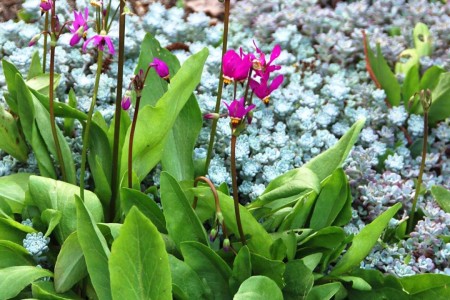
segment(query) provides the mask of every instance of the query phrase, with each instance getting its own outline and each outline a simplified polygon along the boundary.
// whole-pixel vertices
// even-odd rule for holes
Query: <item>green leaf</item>
[[[35,155],[39,169],[41,175],[47,177],[56,179],[56,172],[54,168],[53,161],[42,137],[38,129],[37,122],[33,121],[31,129],[31,140],[29,140]]]
[[[32,266],[36,265],[34,260],[29,253],[25,248],[13,242],[5,240],[0,240],[0,269],[16,266],[21,266],[23,265]]]
[[[163,207],[163,211],[166,221],[167,231],[178,247],[185,241],[196,241],[208,245],[208,238],[203,226],[194,211],[176,180],[168,172],[162,172],[160,178],[161,192],[161,202]]]
[[[338,276],[338,279],[344,282],[351,282],[352,284],[352,288],[356,290],[366,291],[370,291],[372,289],[369,283],[363,279],[359,277],[353,276]]]
[[[399,56],[400,59],[406,62],[397,62],[395,66],[395,73],[398,74],[402,74],[406,76],[414,66],[419,67],[420,59],[420,57],[416,49],[407,49],[403,51],[402,51]],[[405,97],[404,100],[408,100]]]
[[[442,73],[439,77],[439,82],[435,88],[432,92],[432,99],[433,101],[429,111],[429,123],[434,124],[438,121],[443,120],[450,117],[450,72],[445,72],[447,73]]]
[[[420,85],[419,90],[426,89],[434,90],[437,85],[438,84],[440,75],[446,71],[442,68],[438,66],[431,66],[430,68],[426,70],[422,77],[420,81]]]
[[[40,278],[44,277],[53,276],[53,273],[47,270],[38,267],[28,266],[15,266],[7,268],[0,269],[0,299],[9,299],[14,297],[20,293],[23,289],[34,281]]]
[[[404,290],[411,295],[413,295],[429,291],[436,289],[444,288],[444,290],[439,290],[443,293],[441,295],[446,298],[450,296],[450,288],[449,290],[450,282],[450,276],[442,274],[420,274],[401,278],[399,280]],[[423,298],[421,299],[427,299]],[[432,298],[427,298],[428,299]]]
[[[424,23],[419,22],[416,25],[413,32],[414,40],[414,45],[416,49],[419,56],[430,56],[432,53],[432,38],[428,28]]]
[[[54,280],[55,290],[60,294],[69,290],[82,279],[88,275],[85,259],[78,238],[77,232],[70,234],[63,244],[56,260],[54,272]]]
[[[73,118],[65,117],[63,122],[64,126],[64,134],[67,136],[73,136],[74,124],[75,119]],[[72,108],[76,109],[77,105],[77,101],[75,93],[73,89],[74,88],[71,88],[68,94],[68,106]]]
[[[45,95],[49,95],[49,90],[50,74],[48,73],[44,73],[46,74],[41,74],[33,77],[26,80],[26,84],[28,87],[33,89]],[[54,74],[54,90],[58,87],[61,76],[60,74]]]
[[[342,168],[338,168],[325,182],[316,200],[315,206],[311,218],[309,228],[316,230],[318,230],[331,225],[339,214],[347,201],[348,192],[349,186],[346,175]]]
[[[23,244],[23,240],[26,236],[26,232],[20,230],[10,224],[7,219],[3,218],[0,217],[0,240],[10,241],[15,243],[21,245]]]
[[[255,275],[262,275],[266,276],[270,278],[281,288],[284,286],[284,282],[283,275],[285,271],[285,265],[282,261],[278,260],[274,260],[268,259],[255,253],[251,253],[251,263],[254,276]]]
[[[7,102],[11,111],[17,114],[18,110],[17,107],[17,98],[18,100],[17,92],[16,79],[16,74],[21,74],[18,70],[13,64],[9,62],[4,59],[2,59],[3,74],[4,74],[8,91],[10,97],[6,97]]]
[[[267,277],[263,276],[252,276],[243,282],[233,299],[238,300],[283,300],[283,295],[279,287],[275,283],[274,281]]]
[[[341,167],[348,155],[354,144],[357,140],[360,132],[365,123],[365,119],[361,119],[356,122],[353,125],[340,139],[334,146],[323,152],[305,164],[302,168],[308,168],[314,172],[317,176],[320,182],[332,174],[336,169]]]
[[[0,148],[18,160],[22,162],[26,162],[28,157],[28,148],[25,141],[23,136],[20,131],[18,122],[12,115],[1,106],[0,107]]]
[[[346,272],[359,265],[362,260],[368,255],[383,231],[387,226],[390,221],[401,207],[401,203],[397,203],[386,211],[384,212],[368,225],[363,228],[353,239],[352,245],[350,247],[344,255],[338,262],[330,274],[335,276],[343,274]]]
[[[135,206],[148,218],[152,221],[152,222],[157,228],[159,232],[163,233],[167,233],[166,225],[166,221],[161,209],[156,203],[155,201],[143,193],[137,190],[121,187],[121,202],[123,211],[126,215],[132,207]]]
[[[168,257],[164,242],[156,228],[138,209],[134,207],[129,212],[122,227],[121,227],[119,236],[112,245],[109,266],[111,278],[111,288],[113,299],[172,299],[171,287],[172,283]]]
[[[203,278],[214,293],[215,299],[231,299],[232,295],[229,289],[228,282],[232,272],[224,260],[218,256],[215,252],[208,247],[200,243],[192,241],[187,242],[183,242],[180,247],[185,261],[198,275],[203,281]]]
[[[309,293],[306,298],[308,300],[327,300],[332,298],[339,290],[342,286],[342,284],[338,282],[333,282],[335,283],[331,283],[320,285],[314,286]]]
[[[32,59],[29,70],[27,75],[27,79],[31,79],[32,78],[40,75],[43,74],[43,69],[41,65],[41,61],[39,55],[39,51],[35,51],[32,57]]]
[[[62,244],[65,239],[73,232],[77,229],[76,207],[74,195],[79,195],[79,187],[71,184],[43,177],[35,176],[31,176],[29,180],[29,191],[34,205],[38,207],[41,212],[45,211],[47,209],[53,209],[61,212],[62,214],[61,220],[55,229],[54,233],[58,241]],[[103,209],[100,202],[95,194],[87,190],[85,192],[85,201],[84,203],[94,218],[95,222],[101,222],[103,219]]]
[[[0,202],[4,202],[8,204],[11,209],[13,213],[21,213],[24,205],[25,197],[25,192],[28,188],[28,183],[29,177],[33,174],[23,173],[14,174],[0,177]]]
[[[185,299],[211,299],[213,296],[207,293],[208,288],[205,284],[189,265],[173,256],[174,255],[169,255],[169,260],[170,268],[172,279],[172,284],[178,288],[185,295]]]
[[[431,187],[431,192],[436,201],[439,205],[446,213],[450,213],[450,193],[447,189],[442,186],[435,185]]]
[[[250,252],[247,246],[243,246],[239,251],[237,255],[234,260],[233,264],[232,275],[229,282],[230,288],[233,294],[236,293],[242,283],[252,275],[252,269]]]
[[[56,117],[60,117],[79,120],[81,122],[87,120],[87,115],[83,112],[75,108],[76,103],[73,103],[74,99],[71,100],[71,94],[69,91],[69,104],[57,101],[54,102],[54,111]],[[44,95],[34,90],[30,90],[34,96],[42,105],[49,112],[49,99],[48,95]],[[73,92],[72,96],[75,97],[75,95]],[[74,107],[71,106],[74,105]]]
[[[204,63],[209,51],[205,49],[187,59],[181,68],[171,80],[170,88],[162,97],[155,106],[147,105],[143,107],[140,111],[136,126],[134,143],[133,148],[133,167],[140,181],[144,178],[153,167],[160,161],[168,135],[175,122],[177,117],[193,91],[199,83]],[[129,137],[129,130],[122,150],[121,169],[121,178],[127,170],[127,164]]]
[[[416,92],[420,91],[419,86],[419,64],[415,64],[409,69],[408,73],[407,73],[402,86],[402,96],[404,104],[406,109],[411,112],[409,108],[409,100]],[[414,105],[410,107],[413,109]]]
[[[300,197],[296,204],[294,206],[292,211],[286,216],[284,220],[281,224],[278,230],[282,231],[290,229],[298,229],[303,228],[305,224],[310,217],[310,213],[317,198],[317,192],[311,192],[307,194]]]
[[[32,291],[33,297],[36,297],[37,299],[56,300],[69,300],[76,299],[74,300],[82,299],[77,294],[72,291],[69,291],[65,293],[58,293],[56,292],[52,282],[44,281],[39,281],[41,282],[36,282],[32,283]]]
[[[96,293],[100,299],[112,299],[110,280],[110,272],[108,266],[108,259],[110,255],[110,251],[108,247],[105,239],[98,228],[95,220],[84,203],[83,202],[78,195],[75,195],[76,208],[77,212],[77,227],[78,239],[82,249],[85,258],[87,269]]]
[[[48,237],[54,229],[59,223],[63,214],[59,211],[54,209],[47,209],[42,212],[41,216],[41,220],[48,226],[45,236]]]
[[[286,284],[283,290],[284,299],[289,300],[300,300],[305,299],[307,295],[313,286],[314,282],[314,277],[312,271],[305,264],[302,260],[295,260],[287,263],[286,268],[284,275],[285,280]]]

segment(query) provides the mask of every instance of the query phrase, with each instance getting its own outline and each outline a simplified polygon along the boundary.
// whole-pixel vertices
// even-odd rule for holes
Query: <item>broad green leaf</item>
[[[35,262],[27,250],[23,247],[13,242],[5,240],[0,240],[0,269],[9,267],[26,265],[29,266],[34,266]]]
[[[33,120],[31,131],[31,141],[29,140],[35,155],[39,169],[41,175],[47,177],[51,178],[56,179],[56,172],[53,163],[53,161],[43,139],[38,129],[37,123]]]
[[[313,191],[299,198],[294,206],[292,211],[287,215],[281,224],[278,230],[282,231],[290,229],[298,229],[303,228],[307,221],[310,217],[310,213],[317,198],[317,193]]]
[[[242,283],[252,275],[252,271],[251,258],[250,252],[247,246],[243,246],[239,251],[237,255],[234,260],[233,264],[232,275],[229,282],[230,288],[233,294],[236,293]]]
[[[69,91],[69,105],[63,102],[55,101],[54,104],[54,111],[56,117],[61,117],[71,119],[76,119],[81,122],[87,120],[87,115],[83,112],[79,110],[75,107],[70,106],[75,105],[71,99],[70,98],[71,93]],[[35,90],[30,90],[32,93],[47,111],[49,111],[49,97]],[[73,93],[73,98],[76,95]]]
[[[313,287],[309,293],[306,298],[308,300],[327,300],[332,298],[339,290],[342,286],[342,284],[338,282],[332,282],[334,283],[329,283],[321,285],[317,285]]]
[[[342,166],[354,144],[357,140],[360,132],[365,123],[365,119],[361,119],[356,122],[353,125],[339,140],[334,146],[323,152],[305,164],[302,168],[308,168],[314,172],[317,176],[320,182],[322,181],[334,172],[338,168]]]
[[[431,187],[431,192],[436,201],[439,205],[446,213],[450,213],[450,191],[443,187],[441,186],[435,185]]]
[[[399,279],[400,282],[404,290],[411,295],[414,295],[425,292],[430,292],[435,289],[438,289],[442,296],[446,298],[450,297],[450,276],[442,274],[419,274],[417,275],[404,277]],[[432,299],[430,298],[421,298],[424,299]]]
[[[12,112],[16,113],[18,112],[17,97],[18,99],[17,92],[16,79],[16,74],[20,74],[20,73],[16,67],[11,63],[4,59],[2,59],[3,74],[4,74],[8,91],[9,93],[9,97],[5,97],[10,108]]]
[[[311,216],[310,224],[309,228],[316,230],[332,225],[334,221],[346,204],[348,197],[348,192],[349,186],[346,175],[342,168],[338,168],[325,182],[316,200],[313,212]]]
[[[20,230],[14,227],[9,223],[8,224],[7,219],[3,218],[0,217],[0,240],[10,241],[15,243],[21,245],[23,244],[23,240],[26,236],[26,232]]]
[[[108,259],[110,255],[110,251],[108,247],[105,239],[98,228],[95,219],[78,195],[75,195],[76,208],[77,214],[77,227],[78,239],[85,258],[87,269],[96,293],[100,299],[112,299],[110,280],[110,271],[108,267]]]
[[[67,136],[73,136],[74,124],[75,119],[73,118],[65,117],[63,122],[64,126],[64,134]],[[76,109],[77,105],[77,101],[75,93],[73,89],[74,88],[71,88],[68,94],[68,106],[72,108]]]
[[[401,203],[397,203],[379,216],[373,221],[362,229],[353,239],[352,245],[350,247],[344,255],[338,262],[330,274],[335,276],[343,274],[355,267],[359,265],[362,260],[368,255],[383,231],[387,226],[390,221],[401,207]]]
[[[56,260],[54,272],[54,280],[55,290],[60,294],[69,290],[82,279],[88,275],[86,264],[82,249],[78,239],[77,231],[71,234],[70,234],[63,244]]]
[[[322,253],[316,253],[314,254],[313,254],[303,257],[301,260],[309,270],[314,271],[320,262],[323,255]]]
[[[322,259],[322,265],[327,264],[330,258],[331,254],[338,250],[345,240],[346,236],[344,230],[340,227],[333,226],[329,226],[321,229],[315,233],[311,234],[301,241],[298,248],[297,257],[302,257],[310,255],[310,254],[319,253],[323,254]]]
[[[285,219],[293,210],[293,208],[291,207],[285,207],[281,209],[272,213],[264,216],[264,221],[262,224],[265,229],[269,232],[275,232],[280,225]],[[264,208],[260,209],[254,213],[255,218],[260,218],[260,215],[264,213],[270,213],[264,211],[268,210],[264,207]]]
[[[44,73],[46,74],[41,74],[26,80],[26,85],[31,88],[45,95],[49,95],[49,90],[50,74],[48,73]],[[61,76],[60,74],[54,74],[54,90],[58,87]]]
[[[4,202],[8,204],[11,209],[13,213],[21,213],[24,205],[25,196],[25,192],[28,188],[28,181],[31,174],[25,173],[18,173],[14,174],[0,177],[0,202]]]
[[[129,212],[121,229],[118,237],[114,242],[112,246],[109,262],[109,266],[111,279],[111,288],[113,299],[172,299],[171,287],[172,283],[168,257],[164,242],[156,228],[135,206]]]
[[[233,299],[238,300],[283,300],[283,295],[280,289],[273,280],[267,277],[263,276],[252,276],[243,282]]]
[[[163,213],[160,207],[156,203],[156,202],[145,194],[137,190],[121,187],[121,203],[122,209],[125,214],[128,214],[129,210],[135,205],[145,216],[151,220],[153,224],[157,227],[158,231],[162,233],[167,233],[166,225],[166,221]],[[174,201],[176,199],[171,199]]]
[[[208,245],[208,238],[203,226],[194,211],[178,183],[168,172],[162,172],[160,178],[161,192],[161,201],[166,222],[167,231],[178,247],[185,241],[196,241]]]
[[[48,237],[54,229],[59,223],[63,214],[59,211],[54,209],[47,209],[42,212],[41,216],[41,220],[48,226],[45,236]]]
[[[119,223],[98,223],[97,225],[105,238],[108,242],[111,241],[110,244],[119,236],[120,228],[121,228],[123,224]]]
[[[185,296],[185,299],[211,299],[212,295],[207,292],[208,288],[205,284],[189,265],[172,255],[169,255],[169,261],[172,279],[172,285],[180,289]]]
[[[285,280],[286,284],[283,290],[284,299],[291,300],[300,300],[305,299],[307,295],[313,286],[314,282],[314,277],[312,271],[305,264],[302,260],[293,260],[286,263],[286,269],[284,275]]]
[[[402,96],[404,104],[406,109],[411,112],[412,111],[408,108],[410,107],[409,100],[415,93],[419,91],[419,64],[415,64],[409,69],[408,74],[407,72],[402,87]],[[411,110],[414,106],[414,103],[412,107],[411,105]]]
[[[161,159],[164,147],[167,141],[168,134],[175,122],[177,117],[193,91],[199,83],[204,63],[209,51],[205,49],[187,59],[181,68],[171,80],[170,88],[154,106],[147,105],[140,109],[139,116],[137,121],[133,149],[133,167],[140,181],[145,177],[148,173]],[[123,176],[127,169],[127,163],[129,134],[130,130],[128,131],[122,151],[122,155],[120,173]]]
[[[369,283],[367,282],[363,279],[359,277],[353,276],[338,276],[338,279],[344,282],[351,282],[352,284],[352,288],[356,290],[366,291],[370,291],[372,289]]]
[[[54,233],[58,241],[62,244],[65,239],[73,232],[77,229],[76,207],[74,195],[79,195],[79,187],[71,184],[43,177],[35,176],[31,176],[29,180],[29,190],[33,204],[38,207],[41,212],[45,211],[47,209],[53,209],[61,212],[62,214],[61,220],[55,229]],[[87,190],[85,192],[85,205],[94,218],[95,222],[101,222],[103,219],[103,209],[100,202],[95,194]]]
[[[418,67],[420,62],[420,57],[416,49],[406,49],[400,53],[399,58],[403,60],[405,62],[400,62],[400,61],[395,64],[395,73],[398,74],[402,74],[406,76],[414,66]],[[406,99],[405,97],[404,100]]]
[[[427,26],[423,23],[419,22],[415,26],[413,33],[414,39],[414,45],[416,49],[419,56],[430,56],[432,53],[432,38],[429,30]]]
[[[198,242],[190,241],[188,242],[183,242],[180,247],[184,260],[198,275],[203,281],[203,278],[214,293],[215,299],[231,299],[232,295],[229,289],[228,281],[231,276],[232,271],[223,259],[218,256],[212,249]]]
[[[43,69],[41,65],[41,61],[39,55],[39,51],[35,51],[32,57],[32,59],[29,70],[27,75],[27,79],[31,79],[32,78],[40,75],[43,74]]]
[[[439,82],[435,88],[432,92],[432,104],[429,111],[429,123],[434,124],[438,121],[443,120],[450,117],[450,72],[445,72],[447,73],[442,73],[439,77]]]
[[[32,291],[33,297],[36,297],[37,299],[56,300],[71,300],[73,299],[78,300],[83,299],[79,297],[75,292],[71,291],[66,292],[64,293],[60,293],[56,292],[52,282],[46,281],[39,281],[41,282],[36,282],[32,283]]]
[[[422,77],[420,81],[420,85],[419,90],[426,89],[434,90],[434,89],[437,85],[438,84],[440,75],[446,71],[442,68],[438,66],[431,66],[430,68],[426,70]]]
[[[252,253],[256,253],[268,258],[271,257],[270,252],[270,248],[273,242],[271,237],[262,226],[245,207],[240,205],[239,207],[242,226],[245,235],[249,235],[251,237],[247,241],[247,245]],[[228,231],[233,233],[238,236],[239,232],[237,226],[234,211],[234,201],[230,196],[226,195],[219,191],[218,192],[220,205]],[[194,194],[198,196],[198,202],[208,206],[211,217],[215,212],[215,204],[213,195],[209,188],[210,187],[199,187],[191,189]]]
[[[19,125],[16,119],[7,111],[0,105],[0,148],[18,160],[22,162],[26,162],[28,157],[28,148],[25,141],[23,136],[20,131]]]
[[[4,224],[6,224],[23,232],[28,233],[35,233],[36,231],[35,229],[29,226],[23,224],[10,217],[6,218],[0,217],[0,222]]]
[[[36,280],[43,277],[52,277],[53,273],[47,270],[38,267],[30,266],[16,266],[0,269],[0,299],[9,299],[14,297],[20,293],[24,288]]]
[[[269,259],[254,253],[251,253],[251,261],[252,271],[253,275],[263,275],[271,278],[281,289],[284,285],[284,280],[283,275],[285,271],[285,265],[282,261]]]

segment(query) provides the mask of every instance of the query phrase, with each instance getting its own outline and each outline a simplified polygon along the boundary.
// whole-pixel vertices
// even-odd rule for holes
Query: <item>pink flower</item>
[[[89,11],[88,8],[85,8],[84,15],[84,17],[81,11],[80,12],[74,11],[74,20],[72,23],[72,27],[69,27],[70,32],[73,34],[69,44],[72,46],[78,44],[81,39],[82,38],[86,36],[86,31],[88,30],[88,26],[87,24]]]
[[[231,123],[233,127],[236,127],[247,114],[249,112],[256,107],[255,106],[254,104],[245,107],[245,101],[244,97],[243,97],[238,100],[234,100],[229,104],[228,105],[225,101],[224,103],[226,106],[228,110],[228,115],[229,115],[231,119]]]
[[[51,9],[53,5],[53,1],[51,0],[41,0],[40,7],[42,12],[47,12]]]
[[[222,69],[223,73],[224,83],[228,84],[234,81],[239,81],[241,82],[247,79],[250,69],[252,65],[252,54],[244,54],[242,48],[240,48],[240,54],[238,54],[233,50],[228,50],[225,54],[223,58],[223,65]]]
[[[158,75],[160,77],[163,79],[168,80],[170,75],[168,66],[167,65],[165,62],[155,57],[151,63],[150,62],[149,67],[153,67]]]
[[[258,54],[259,54],[259,58],[253,60],[253,68],[258,76],[263,77],[265,73],[270,73],[276,70],[282,69],[281,68],[281,66],[277,65],[272,65],[272,63],[281,53],[281,49],[280,45],[277,44],[273,49],[270,55],[270,59],[267,63],[265,56],[265,55],[257,46],[255,42],[254,43],[255,47]]]
[[[107,36],[105,31],[103,29],[100,34],[92,37],[85,41],[82,48],[84,53],[85,52],[86,52],[87,45],[92,41],[93,41],[94,46],[98,47],[99,50],[104,51],[104,46],[107,45],[109,50],[110,54],[114,56],[115,52],[114,46],[109,36]]]
[[[260,82],[250,79],[250,83],[249,83],[252,90],[256,95],[259,98],[263,101],[265,105],[268,105],[270,100],[270,94],[279,87],[282,83],[284,79],[283,75],[279,75],[276,77],[274,79],[270,85],[268,84],[269,74],[267,73],[262,76]]]
[[[121,102],[121,106],[123,110],[128,110],[130,108],[131,104],[131,98],[129,94],[127,92],[122,99]]]

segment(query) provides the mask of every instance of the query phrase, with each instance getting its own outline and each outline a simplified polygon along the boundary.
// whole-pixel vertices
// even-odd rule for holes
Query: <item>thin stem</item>
[[[137,121],[141,96],[140,95],[136,97],[136,101],[135,110],[131,127],[129,143],[128,162],[128,187],[132,189],[132,157],[133,145],[135,129]]]
[[[43,69],[43,73],[45,73],[46,67],[46,58],[48,47],[47,48],[48,35],[49,17],[48,11],[46,12],[45,13],[44,32],[45,32],[44,36],[43,55],[43,63],[42,67]]]
[[[125,28],[125,16],[123,13],[124,11],[125,1],[120,1],[119,29],[119,37],[118,60],[117,85],[116,94],[114,128],[113,153],[112,160],[112,166],[111,187],[112,193],[110,205],[110,221],[114,220],[116,207],[117,195],[118,187],[117,189],[118,175],[118,165],[119,143],[120,134],[121,112],[121,104],[123,84],[123,76],[124,54]]]
[[[237,83],[238,82],[234,81],[234,86],[233,95],[233,99],[236,99],[237,89]]]
[[[85,175],[86,165],[87,150],[89,146],[89,136],[93,113],[95,107],[100,78],[101,72],[102,72],[103,52],[99,50],[97,60],[97,69],[94,88],[93,93],[91,104],[89,109],[83,138],[83,144],[81,160],[80,181],[80,196],[83,201],[84,199],[84,179]]]
[[[228,33],[229,22],[230,10],[230,0],[225,0],[224,19],[223,45],[222,50],[222,57],[221,62],[219,82],[217,96],[216,100],[215,113],[219,113],[222,96],[223,84],[223,72],[222,68],[223,64],[223,57],[227,49]],[[214,119],[212,123],[210,134],[210,138],[208,148],[205,165],[204,173],[206,174],[208,171],[213,149],[216,132],[218,120]]]
[[[49,89],[49,105],[50,123],[52,135],[55,144],[55,148],[59,165],[60,165],[61,174],[64,181],[67,181],[67,177],[65,172],[65,168],[63,158],[59,141],[57,134],[55,117],[54,108],[54,77],[55,61],[54,63],[56,40],[55,41],[56,23],[56,10],[55,8],[56,4],[56,0],[54,0],[53,5],[51,11],[51,34],[50,61],[50,66]]]
[[[238,189],[237,182],[237,178],[236,161],[235,154],[237,137],[233,134],[231,137],[231,171],[232,181],[233,195],[236,221],[240,237],[242,244],[245,245],[246,241],[241,222],[239,207]]]
[[[406,232],[412,232],[414,223],[414,216],[422,183],[422,178],[424,171],[426,159],[427,150],[428,128],[428,110],[424,109],[424,130],[423,145],[422,150],[421,163],[418,178],[416,184],[416,188],[413,200],[413,202],[411,210],[409,217],[408,226],[408,231]]]
[[[245,104],[246,102],[248,106],[249,104],[249,103],[247,99],[248,95],[249,88],[250,84],[251,75],[252,75],[253,68],[251,68],[249,72],[249,74],[247,80],[244,96],[245,102]]]

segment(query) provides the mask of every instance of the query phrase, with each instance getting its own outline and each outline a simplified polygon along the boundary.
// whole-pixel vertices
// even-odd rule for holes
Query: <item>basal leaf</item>
[[[32,57],[32,59],[29,70],[27,75],[27,79],[31,79],[32,78],[40,75],[43,74],[43,69],[41,65],[41,61],[39,55],[39,51],[35,51]]]
[[[11,209],[13,213],[21,213],[24,205],[25,197],[25,192],[28,188],[28,181],[31,174],[25,173],[18,173],[0,177],[0,202],[4,202],[8,204]]]
[[[243,282],[233,299],[236,300],[283,300],[283,295],[280,289],[273,280],[265,276],[252,276]]]
[[[234,260],[233,264],[232,275],[230,279],[230,288],[233,293],[237,292],[240,285],[252,275],[252,271],[251,258],[250,252],[247,246],[243,246],[239,251],[237,255]]]
[[[441,186],[435,185],[431,187],[431,192],[433,196],[438,203],[441,208],[447,213],[450,213],[450,191],[443,187]]]
[[[60,211],[53,209],[47,209],[42,212],[41,216],[41,220],[48,226],[45,236],[48,237],[54,229],[59,223],[61,219],[62,215]]]
[[[41,282],[36,282],[32,283],[32,291],[33,297],[36,297],[37,299],[68,300],[81,300],[82,298],[78,296],[75,292],[71,291],[66,292],[64,293],[60,293],[56,292],[53,283],[48,281],[39,281]]]
[[[445,72],[447,73],[442,73],[439,77],[439,82],[435,88],[432,92],[432,104],[429,111],[429,123],[434,124],[438,121],[443,120],[450,117],[450,72]]]
[[[314,286],[308,294],[306,298],[306,300],[325,300],[332,299],[333,296],[339,291],[342,286],[343,285],[339,282],[332,282],[334,283],[330,283],[319,285]]]
[[[112,246],[109,262],[109,266],[111,279],[111,287],[113,299],[140,299],[144,300],[149,299],[172,299],[171,287],[172,283],[168,257],[164,242],[155,226],[134,206],[129,212],[121,229],[118,237],[114,242]]]
[[[27,86],[45,95],[49,95],[49,91],[50,74],[48,73],[44,73],[46,74],[41,74],[31,78],[27,79],[26,82]],[[54,74],[54,90],[58,87],[61,76],[60,74]]]
[[[301,300],[305,299],[307,295],[313,286],[314,282],[314,277],[312,271],[306,266],[302,260],[296,260],[290,261],[286,264],[286,269],[284,275],[285,280],[286,284],[282,291],[285,300]]]
[[[28,148],[25,141],[23,136],[20,131],[18,122],[14,117],[1,106],[0,107],[0,148],[18,160],[22,162],[26,162],[28,157]]]
[[[0,299],[9,299],[14,297],[20,293],[24,288],[36,280],[43,277],[52,277],[53,273],[45,269],[37,267],[31,266],[16,266],[0,269]]]
[[[285,264],[280,260],[275,260],[269,259],[255,253],[251,253],[251,257],[252,275],[263,275],[271,278],[281,289],[284,285],[284,280]]]
[[[4,240],[0,240],[0,269],[16,266],[34,266],[35,262],[29,253],[25,248],[18,244],[10,241]]]

